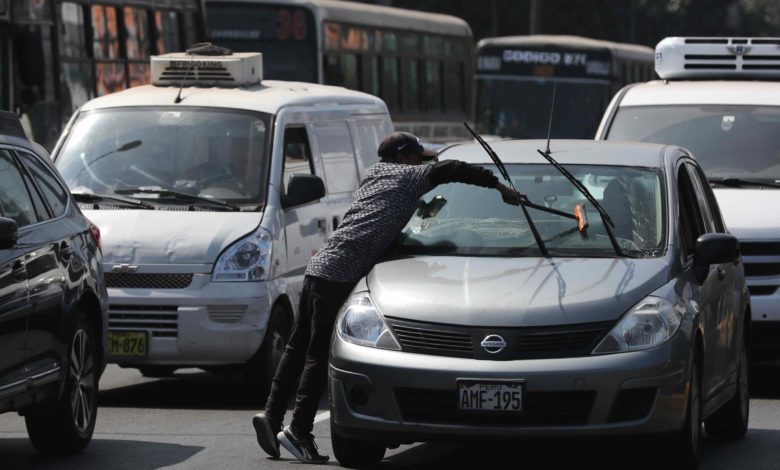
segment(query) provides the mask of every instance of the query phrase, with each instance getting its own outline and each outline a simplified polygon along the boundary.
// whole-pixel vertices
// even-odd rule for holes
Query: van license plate
[[[146,357],[148,352],[148,332],[115,331],[108,331],[109,355],[117,357]]]
[[[523,382],[517,381],[496,381],[460,380],[457,382],[459,410],[464,411],[518,412],[522,411],[522,392]]]

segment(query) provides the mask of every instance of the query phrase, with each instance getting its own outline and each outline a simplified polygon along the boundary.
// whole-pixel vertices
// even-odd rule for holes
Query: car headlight
[[[641,350],[656,347],[671,339],[678,329],[685,311],[682,306],[673,304],[667,300],[653,296],[648,296],[634,306],[618,323],[594,350],[592,354],[603,354]]]
[[[337,330],[340,336],[346,341],[356,344],[371,347],[397,350],[401,350],[400,345],[389,329],[382,315],[376,308],[367,292],[360,292],[354,294],[346,301],[341,310],[337,324]]]
[[[261,281],[267,278],[270,267],[272,243],[271,236],[267,231],[260,229],[259,231],[238,241],[222,253],[216,262],[211,281],[222,282],[251,281]]]

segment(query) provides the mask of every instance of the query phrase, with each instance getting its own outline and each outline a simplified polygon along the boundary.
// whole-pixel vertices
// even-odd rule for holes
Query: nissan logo
[[[497,335],[489,335],[484,338],[480,344],[485,351],[491,354],[496,354],[500,352],[507,347],[507,342],[501,336]]]

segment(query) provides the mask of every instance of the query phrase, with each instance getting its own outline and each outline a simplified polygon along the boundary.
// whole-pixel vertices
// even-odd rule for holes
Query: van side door
[[[367,171],[373,165],[379,161],[377,152],[379,144],[386,135],[392,132],[392,127],[388,118],[384,115],[371,115],[369,116],[354,116],[353,124],[356,137],[357,151],[357,161],[358,171],[361,181]]]

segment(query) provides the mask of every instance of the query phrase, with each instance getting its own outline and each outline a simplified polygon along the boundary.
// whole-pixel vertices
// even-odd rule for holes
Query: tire
[[[138,368],[140,372],[144,377],[156,378],[160,378],[169,377],[178,369],[174,366],[165,366],[153,365],[151,366],[144,366]]]
[[[698,468],[701,455],[701,446],[703,427],[703,422],[701,416],[701,390],[700,363],[698,358],[694,358],[691,370],[690,385],[686,410],[686,416],[683,428],[672,435],[673,447],[671,466],[675,468],[694,469]]]
[[[271,384],[291,333],[292,326],[290,316],[282,305],[278,304],[273,307],[264,339],[260,348],[244,366],[244,379],[254,396],[259,397],[260,401],[264,402],[270,390]]]
[[[345,437],[339,436],[331,425],[331,441],[334,454],[339,463],[344,467],[360,469],[373,467],[379,464],[385,455],[386,447],[381,444],[351,439]]]
[[[706,422],[705,427],[707,434],[713,437],[737,439],[743,438],[747,431],[749,418],[749,364],[746,340],[742,339],[740,347],[738,361],[738,376],[737,391],[734,397],[713,414]]]
[[[96,360],[98,340],[84,313],[80,311],[74,311],[75,323],[68,338],[68,354],[66,364],[66,378],[62,397],[56,402],[41,407],[26,414],[25,419],[29,436],[34,448],[42,454],[53,455],[66,455],[82,451],[90,443],[94,430],[97,412],[98,384],[99,380]]]

